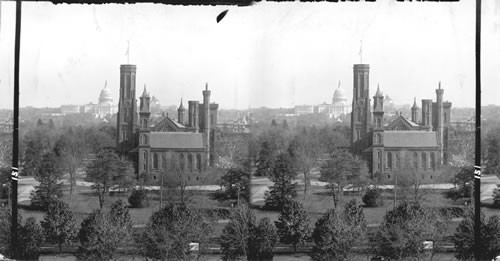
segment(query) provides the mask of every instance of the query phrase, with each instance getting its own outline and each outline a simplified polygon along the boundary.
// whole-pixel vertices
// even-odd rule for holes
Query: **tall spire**
[[[341,87],[341,81],[339,79],[338,85],[338,89],[342,88]]]
[[[208,83],[206,81],[206,89],[204,90],[208,91]]]
[[[417,104],[416,103],[416,97],[414,97],[414,103],[412,107],[413,108],[418,108]]]
[[[441,81],[439,81],[439,85],[438,89],[441,89]]]
[[[377,88],[376,95],[375,96],[379,97],[383,96],[383,95],[380,90],[379,85],[379,83],[377,83]]]
[[[181,98],[180,105],[178,109],[179,110],[184,110],[185,109],[183,105],[183,98]]]
[[[149,95],[147,92],[146,88],[146,84],[144,84],[144,90],[142,96],[143,97],[148,97]]]
[[[105,84],[104,89],[108,88],[107,87],[107,80],[105,80]]]

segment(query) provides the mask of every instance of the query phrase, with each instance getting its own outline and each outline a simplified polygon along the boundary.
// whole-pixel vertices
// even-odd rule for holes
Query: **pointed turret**
[[[144,90],[142,95],[140,98],[140,113],[150,113],[150,98],[149,94],[146,89],[146,85],[144,85]]]
[[[377,84],[377,90],[375,96],[376,97],[383,97],[383,95],[381,91],[380,92],[379,84]]]
[[[141,98],[144,97],[148,97],[149,99],[149,94],[146,89],[146,84],[144,84],[144,88],[143,93],[141,97]]]
[[[411,121],[414,121],[412,122],[418,123],[418,120],[419,108],[416,103],[416,97],[414,97],[414,103],[412,107],[411,108]]]
[[[184,115],[185,109],[183,105],[183,101],[181,97],[180,105],[178,109],[177,108],[178,114],[178,121],[179,123],[184,125]]]
[[[380,90],[379,84],[377,84],[377,89],[376,93],[374,97],[373,113],[375,128],[379,128],[378,129],[382,128],[383,122],[383,117],[384,113],[383,104],[384,97],[381,91]]]
[[[412,109],[415,108],[419,108],[417,104],[416,103],[416,97],[414,97],[414,103],[412,107]]]

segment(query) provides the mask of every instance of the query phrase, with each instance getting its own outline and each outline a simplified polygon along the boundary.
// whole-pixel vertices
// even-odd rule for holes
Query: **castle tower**
[[[361,153],[368,145],[367,139],[369,123],[371,119],[369,92],[369,64],[355,64],[353,68],[354,69],[353,92],[353,98],[351,118],[351,149],[353,154],[360,155]]]
[[[203,121],[202,131],[204,134],[205,140],[206,160],[206,164],[208,165],[210,161],[210,142],[211,138],[210,133],[210,96],[211,92],[208,88],[208,83],[206,83],[206,87],[204,91],[202,92],[203,96],[203,110],[202,123]]]
[[[134,139],[137,122],[137,113],[136,109],[137,103],[135,96],[136,80],[136,65],[125,64],[120,66],[120,91],[117,120],[117,150],[122,157],[128,156],[128,152],[136,146]]]
[[[194,129],[195,133],[199,131],[199,102],[197,101],[188,101],[188,122],[190,127]]]
[[[373,113],[374,121],[374,129],[382,129],[383,127],[383,117],[384,113],[383,106],[383,101],[384,97],[378,86],[377,87],[377,91],[374,97]]]
[[[422,99],[422,125],[429,128],[429,131],[432,131],[432,123],[433,125],[432,116],[432,100],[430,99]]]
[[[440,157],[439,161],[442,166],[443,162],[443,95],[444,91],[441,87],[441,82],[439,82],[439,86],[436,90],[436,127],[437,139],[440,152]]]
[[[140,98],[140,103],[139,116],[140,120],[139,135],[139,162],[138,167],[139,173],[149,173],[149,165],[150,159],[149,161],[150,149],[150,127],[149,129],[150,121],[150,97],[146,90],[146,86],[144,86],[144,90],[142,95]]]
[[[411,121],[415,122],[413,123],[418,123],[418,118],[419,108],[416,103],[416,96],[414,99],[414,103],[412,107],[411,108]]]
[[[178,113],[178,121],[179,123],[184,125],[184,121],[185,121],[184,117],[185,109],[183,105],[182,98],[181,99],[181,100],[179,108],[177,109]]]
[[[371,173],[379,173],[384,178],[384,158],[383,133],[384,132],[383,125],[383,114],[384,116],[383,102],[384,96],[377,85],[377,90],[374,97],[373,113],[374,123],[372,141],[373,146],[372,161],[373,165],[371,166],[372,170]]]

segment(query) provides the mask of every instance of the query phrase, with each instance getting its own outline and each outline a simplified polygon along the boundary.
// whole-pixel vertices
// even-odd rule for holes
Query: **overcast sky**
[[[119,89],[119,65],[127,63],[127,42],[130,41],[130,63],[137,65],[137,95],[142,94],[143,85],[165,105],[178,104],[180,100],[202,100],[201,92],[207,81],[212,92],[212,101],[219,103],[221,109],[257,107],[290,107],[301,104],[329,103],[339,80],[349,99],[352,95],[353,64],[360,63],[360,48],[362,39],[362,62],[370,64],[370,96],[374,95],[377,85],[398,104],[413,103],[413,97],[434,99],[439,80],[445,90],[444,99],[452,102],[455,107],[474,107],[475,71],[474,67],[475,1],[461,1],[457,3],[404,3],[389,0],[373,3],[258,3],[250,7],[220,6],[175,6],[147,4],[123,5],[57,5],[33,2],[23,3],[21,50],[21,106],[58,107],[63,104],[76,104],[95,103],[106,80],[117,102]],[[483,104],[500,104],[500,3],[496,0],[484,0],[483,4],[482,47],[483,57],[482,72]],[[0,108],[12,108],[14,52],[15,1],[1,2],[0,35]],[[216,23],[216,16],[226,9],[230,11],[220,23]]]

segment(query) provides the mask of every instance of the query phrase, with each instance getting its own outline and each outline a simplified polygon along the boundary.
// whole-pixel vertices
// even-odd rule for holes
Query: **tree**
[[[292,146],[293,154],[292,158],[296,164],[297,169],[301,171],[303,175],[304,179],[304,196],[308,194],[308,188],[310,185],[310,171],[314,166],[321,153],[321,147],[318,138],[314,136],[306,134],[308,132],[302,132],[302,134],[295,136],[295,137],[290,144],[290,148]]]
[[[42,243],[44,239],[43,235],[43,231],[41,227],[37,223],[35,217],[30,217],[19,227],[18,234],[18,245],[17,243],[18,251],[18,259],[38,259],[39,255],[39,250]]]
[[[423,241],[434,241],[434,247],[432,251],[436,251],[436,247],[441,235],[445,231],[444,222],[440,217],[437,212],[416,202],[403,201],[394,209],[387,212],[373,240],[375,243],[378,255],[397,260],[410,257],[419,258],[423,257],[426,253],[424,250]]]
[[[365,162],[356,158],[349,152],[342,150],[336,150],[331,154],[329,159],[321,166],[320,175],[320,180],[328,182],[332,195],[334,203],[334,207],[336,208],[338,204],[339,198],[344,187],[349,184],[359,184],[363,182],[368,173],[367,167]]]
[[[294,252],[295,254],[296,252],[297,245],[303,245],[308,238],[310,237],[311,231],[309,227],[310,221],[308,216],[302,204],[294,200],[290,201],[282,208],[278,221],[275,221],[275,225],[281,242],[285,244],[292,244]]]
[[[368,207],[375,207],[383,205],[383,199],[382,199],[380,190],[376,188],[368,188],[366,191],[365,195],[362,198],[363,203]]]
[[[135,208],[143,208],[149,205],[147,193],[147,191],[142,189],[138,189],[140,190],[133,190],[131,194],[128,199],[128,201],[130,205],[130,207]]]
[[[221,242],[221,247],[222,257],[224,261],[237,260],[242,257],[246,257],[248,252],[248,246],[250,235],[250,231],[252,226],[255,222],[256,218],[254,213],[244,204],[242,204],[231,213],[230,220],[228,224],[224,228],[222,234],[220,238]]]
[[[117,200],[111,205],[109,213],[109,217],[112,224],[116,227],[116,232],[121,240],[121,242],[126,242],[131,238],[132,234],[132,220],[128,208],[124,204],[122,200]]]
[[[85,145],[86,145],[83,135],[83,131],[78,131],[75,133],[71,128],[69,130],[62,134],[55,144],[54,150],[61,163],[62,168],[63,168],[69,173],[70,195],[70,199],[72,199],[74,186],[76,186],[76,172],[78,168],[82,165],[82,162],[88,151]]]
[[[118,229],[112,221],[108,213],[101,210],[95,210],[82,221],[80,230],[78,236],[81,244],[78,249],[77,257],[82,260],[111,260],[117,251],[118,246],[122,242],[121,233],[117,233]]]
[[[191,253],[189,244],[193,242],[199,243],[200,247],[199,256],[203,251],[204,247],[207,242],[209,234],[211,230],[211,223],[202,216],[201,213],[188,207],[184,204],[177,204],[171,202],[162,209],[154,213],[151,217],[147,225],[145,230],[140,239],[140,244],[144,255],[150,258],[162,260],[189,260]]]
[[[422,199],[423,195],[419,193],[420,191],[420,187],[422,184],[422,180],[420,177],[418,172],[414,169],[401,169],[394,174],[397,176],[397,182],[394,189],[398,192],[397,193],[402,195],[403,200],[407,200],[411,196],[413,196],[413,202],[417,202]]]
[[[24,166],[23,171],[25,175],[32,176],[36,176],[40,170],[44,154],[51,152],[54,146],[55,140],[56,140],[54,131],[42,126],[28,132],[24,137],[23,142],[25,149],[23,155]]]
[[[190,185],[191,181],[188,179],[188,175],[177,166],[169,171],[165,171],[164,176],[164,183],[165,183],[169,193],[166,195],[170,198],[169,200],[183,204],[187,203],[190,199],[193,193],[185,188]]]
[[[43,241],[43,233],[40,227],[36,222],[36,219],[32,217],[28,218],[23,224],[21,215],[18,214],[17,222],[18,224],[18,242],[12,246],[11,237],[11,213],[9,209],[0,207],[0,253],[1,253],[7,256],[14,257],[14,251],[17,251],[17,258],[22,259],[37,259],[39,255],[39,250],[40,246]],[[16,249],[12,249],[15,245]]]
[[[37,186],[35,186],[35,190],[31,192],[31,205],[37,208],[46,209],[53,200],[57,200],[59,198],[63,196],[62,188],[63,184],[60,181],[62,177],[62,172],[60,167],[60,163],[57,159],[56,155],[52,151],[44,155],[42,159],[38,173],[34,178],[41,183]]]
[[[274,155],[269,143],[267,141],[263,141],[261,145],[258,156],[256,164],[257,164],[257,169],[255,175],[258,176],[270,176],[272,171],[274,160]]]
[[[224,192],[222,198],[227,200],[228,199],[235,200],[247,202],[249,201],[249,182],[250,174],[246,170],[242,168],[235,167],[227,170],[222,179],[222,185],[224,188]]]
[[[460,168],[454,177],[453,182],[455,184],[455,188],[452,188],[442,193],[445,198],[449,198],[455,201],[462,198],[470,198],[471,196],[473,180],[474,166],[465,166]]]
[[[340,147],[344,147],[349,146],[349,140],[347,136],[341,130],[337,129],[330,128],[332,127],[325,126],[317,132],[316,136],[319,140],[320,146],[325,153],[331,154],[337,151]],[[310,133],[314,135],[314,132]]]
[[[493,206],[497,208],[500,208],[500,185],[497,184],[497,189],[496,187],[493,191]]]
[[[113,185],[118,183],[121,177],[125,177],[133,172],[131,164],[125,161],[120,159],[116,153],[110,150],[102,150],[96,155],[96,159],[90,163],[87,167],[87,174],[85,180],[93,183],[92,188],[95,189],[98,194],[100,208],[102,208],[104,203],[105,195],[109,192],[109,188]]]
[[[364,236],[366,232],[366,223],[363,212],[362,207],[357,205],[355,201],[352,201],[346,204],[343,212],[337,212],[333,209],[328,210],[316,223],[312,236],[314,244],[313,248],[310,254],[311,258],[316,261],[325,260],[344,260],[348,258],[348,255],[354,244]]]
[[[106,149],[113,148],[115,145],[115,139],[111,136],[106,131],[100,130],[94,127],[85,130],[84,137],[86,143],[88,147],[90,153],[98,154],[101,150]]]
[[[72,239],[76,238],[77,234],[76,222],[75,217],[68,204],[58,200],[51,202],[48,208],[48,211],[44,217],[44,221],[41,221],[41,225],[44,231],[45,237],[47,242],[52,243],[58,244],[59,248],[59,252],[62,253],[62,244],[70,244]]]
[[[218,161],[218,166],[225,169],[235,167],[243,167],[248,165],[249,155],[250,150],[249,148],[252,134],[248,133],[243,133],[235,132],[226,129],[222,129],[216,132],[217,138],[216,140],[215,151]]]
[[[9,208],[0,207],[0,253],[1,253],[7,256],[13,256],[13,251],[11,243],[11,216],[12,218],[11,212]],[[22,223],[22,219],[20,215],[18,213],[18,224],[21,225]]]
[[[266,217],[259,220],[258,224],[253,225],[250,229],[250,235],[248,241],[248,260],[257,260],[261,261],[268,260],[273,260],[273,250],[275,246],[279,239],[275,228],[270,221],[269,217]]]
[[[276,209],[280,210],[287,202],[296,196],[295,185],[292,181],[296,174],[290,157],[287,153],[283,153],[278,156],[274,165],[270,179],[274,183],[265,194],[265,207],[268,209]]]
[[[480,224],[480,242],[476,245],[479,247],[478,252],[481,256],[475,257],[479,260],[493,260],[500,252],[500,217],[496,216],[491,216],[487,223],[483,213],[481,213]],[[475,246],[474,241],[474,213],[471,208],[468,210],[464,218],[459,224],[453,237],[453,241],[456,249],[456,258],[463,260],[470,260],[474,255],[474,250]]]
[[[500,175],[500,128],[496,128],[489,131],[486,137],[487,151],[485,159],[486,165],[485,172]]]
[[[246,205],[242,204],[231,213],[230,221],[224,228],[220,238],[221,244],[222,259],[225,261],[234,260],[243,260],[247,258],[246,260],[272,260],[273,254],[273,249],[279,239],[276,230],[268,218],[261,218],[257,224],[255,215]]]

